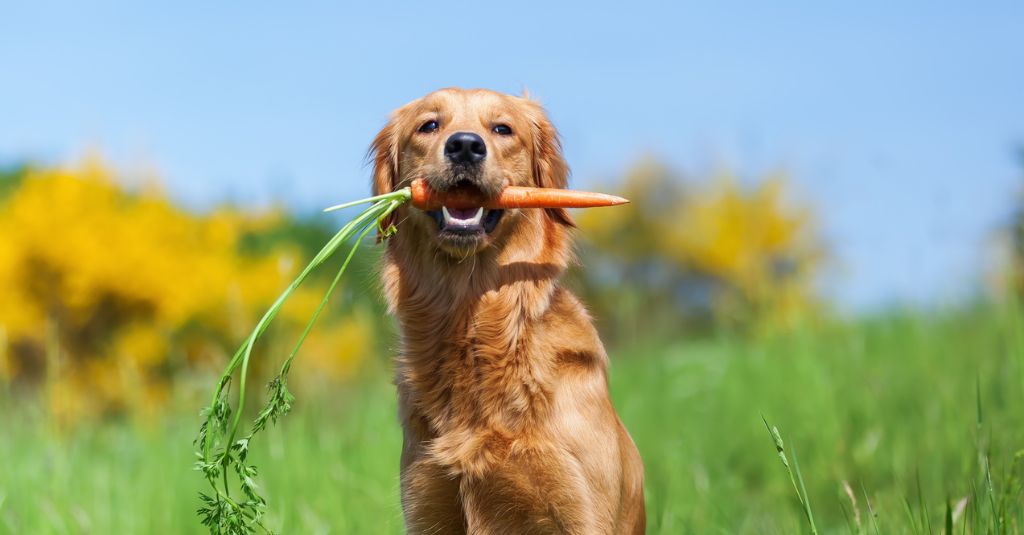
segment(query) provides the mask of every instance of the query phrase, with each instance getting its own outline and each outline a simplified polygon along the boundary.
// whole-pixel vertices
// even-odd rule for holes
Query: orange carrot
[[[432,190],[424,179],[414,179],[411,184],[412,204],[423,210],[436,210],[444,206],[461,209],[480,207],[491,209],[532,208],[580,208],[612,206],[628,203],[626,198],[600,193],[550,188],[507,186],[497,197],[489,198],[477,192],[465,190],[455,190],[443,193]]]

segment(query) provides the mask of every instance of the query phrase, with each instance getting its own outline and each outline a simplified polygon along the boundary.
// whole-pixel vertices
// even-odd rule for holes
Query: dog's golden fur
[[[506,210],[493,231],[471,243],[445,241],[431,216],[407,205],[396,213],[397,234],[388,240],[382,273],[385,296],[402,332],[396,377],[404,439],[401,461],[402,502],[408,533],[459,533],[482,534],[531,533],[614,534],[644,533],[645,522],[641,460],[635,446],[610,403],[607,385],[607,356],[584,306],[558,282],[571,260],[571,216],[561,210]],[[444,139],[456,130],[480,134],[487,144],[487,160],[470,179],[484,194],[494,194],[507,184],[565,188],[568,174],[556,133],[540,106],[531,100],[482,90],[444,89],[399,108],[372,144],[375,193],[389,192],[421,176],[442,191],[467,177],[454,173],[443,156]],[[424,133],[419,127],[426,121],[437,121],[437,131]],[[511,127],[511,136],[494,132],[497,123]]]

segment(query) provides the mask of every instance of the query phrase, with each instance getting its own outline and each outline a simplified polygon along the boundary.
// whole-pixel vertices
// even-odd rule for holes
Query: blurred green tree
[[[751,185],[741,185],[736,175],[725,171],[698,182],[686,181],[655,161],[643,161],[632,168],[615,190],[633,202],[611,210],[591,210],[578,215],[582,241],[581,254],[586,269],[577,269],[574,274],[604,332],[613,337],[633,337],[682,329],[703,330],[720,327],[757,332],[791,326],[821,309],[814,291],[815,278],[824,257],[818,225],[810,206],[792,201],[786,175],[780,172],[760,178]]]

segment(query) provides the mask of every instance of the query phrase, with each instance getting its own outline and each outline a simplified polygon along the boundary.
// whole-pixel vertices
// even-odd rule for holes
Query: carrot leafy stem
[[[288,387],[288,377],[292,362],[344,273],[363,239],[401,205],[410,200],[411,192],[404,189],[347,204],[342,207],[373,203],[338,231],[271,305],[235,353],[217,382],[211,401],[202,412],[199,431],[193,443],[197,460],[194,467],[209,482],[209,490],[200,492],[200,506],[197,511],[201,521],[214,535],[237,535],[270,531],[263,522],[267,502],[260,493],[256,481],[259,469],[249,461],[250,446],[255,435],[291,411],[295,399]],[[315,270],[349,242],[351,246],[345,259],[292,350],[268,385],[268,398],[245,434],[239,434],[244,413],[248,369],[255,344],[276,316],[287,299]],[[238,385],[235,406],[231,404],[231,385],[234,380]],[[394,227],[382,229],[382,237],[393,235]],[[241,494],[232,495],[232,488],[241,490]]]

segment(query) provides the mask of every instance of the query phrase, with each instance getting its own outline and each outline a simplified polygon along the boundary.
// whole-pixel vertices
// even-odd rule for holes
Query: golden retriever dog
[[[642,462],[636,447],[610,403],[607,382],[608,358],[585,307],[558,282],[571,260],[571,215],[558,209],[445,209],[427,212],[405,204],[392,218],[399,231],[387,241],[382,271],[384,293],[402,334],[395,375],[404,440],[401,458],[401,497],[407,531],[414,534],[632,534],[645,532]],[[375,194],[390,192],[422,177],[438,192],[467,188],[492,197],[509,185],[566,188],[568,171],[556,131],[536,101],[485,90],[442,89],[399,108],[371,146]]]

